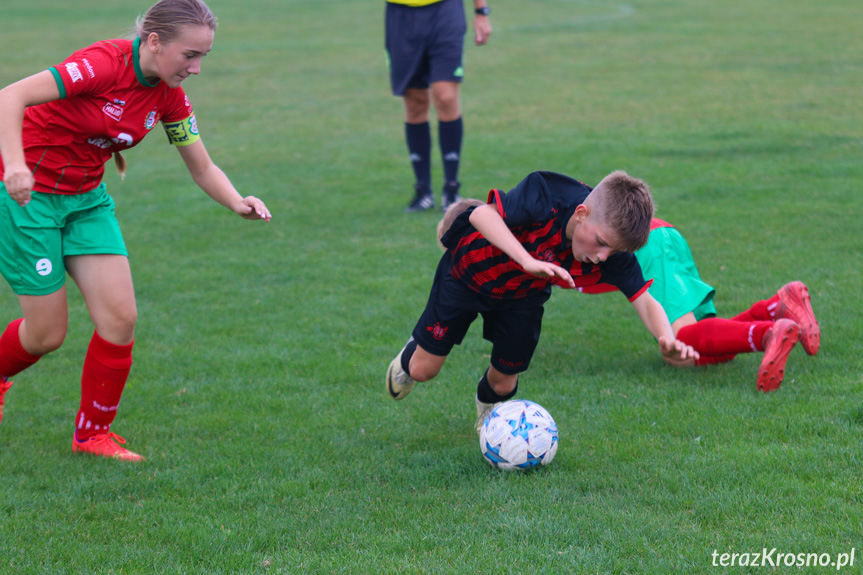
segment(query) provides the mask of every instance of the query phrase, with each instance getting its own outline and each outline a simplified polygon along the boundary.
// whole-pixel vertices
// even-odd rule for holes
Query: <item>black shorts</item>
[[[389,60],[391,88],[394,95],[403,96],[408,88],[428,88],[431,83],[442,81],[461,82],[463,74],[462,61],[465,34],[467,29],[463,0],[444,0],[427,6],[413,7],[386,2],[386,37],[385,44]]]
[[[478,294],[450,274],[450,255],[446,253],[439,263],[427,305],[413,331],[413,337],[424,350],[437,356],[448,356],[454,345],[460,345],[471,324],[480,314],[483,318],[483,337],[492,343],[491,365],[503,374],[514,375],[527,370],[539,340],[544,309],[543,306],[550,296],[550,292],[539,292],[527,298],[519,299],[499,300]]]

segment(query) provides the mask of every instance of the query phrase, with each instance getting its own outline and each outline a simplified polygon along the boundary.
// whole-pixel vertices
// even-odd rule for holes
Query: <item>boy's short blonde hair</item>
[[[446,249],[441,242],[442,238],[451,227],[457,217],[471,207],[485,205],[482,201],[470,198],[460,200],[449,207],[440,221],[437,226],[437,237],[439,246],[446,251]]]
[[[595,215],[598,221],[615,233],[620,244],[615,248],[628,252],[635,252],[647,243],[654,211],[654,204],[648,185],[642,180],[629,176],[626,172],[619,170],[613,172],[604,178],[589,195],[586,203],[591,207],[591,215]]]

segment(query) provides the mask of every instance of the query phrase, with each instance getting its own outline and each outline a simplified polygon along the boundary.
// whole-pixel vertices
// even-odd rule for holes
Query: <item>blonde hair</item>
[[[144,42],[151,33],[156,33],[162,43],[169,43],[178,37],[183,29],[188,26],[206,26],[215,31],[217,27],[217,20],[206,3],[201,0],[160,0],[143,15],[136,20],[136,34]]]
[[[475,206],[480,206],[485,204],[479,200],[467,198],[460,200],[449,207],[440,221],[437,226],[437,237],[438,243],[441,249],[446,249],[441,242],[442,238],[451,227],[456,218],[469,208]]]
[[[616,248],[632,253],[644,246],[647,242],[654,210],[654,204],[648,185],[642,180],[629,176],[625,171],[617,170],[605,177],[588,196],[588,202],[591,208],[591,215],[617,235],[620,245]]]

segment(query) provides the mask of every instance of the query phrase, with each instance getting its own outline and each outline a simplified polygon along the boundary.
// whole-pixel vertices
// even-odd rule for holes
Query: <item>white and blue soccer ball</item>
[[[528,469],[549,464],[555,456],[559,445],[558,428],[550,413],[537,403],[526,400],[511,400],[498,406],[485,419],[479,434],[480,447],[484,458],[490,465],[504,470],[519,469]]]

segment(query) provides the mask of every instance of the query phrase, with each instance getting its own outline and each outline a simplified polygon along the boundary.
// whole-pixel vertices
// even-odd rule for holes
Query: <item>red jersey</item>
[[[35,179],[34,191],[59,194],[80,194],[90,191],[99,184],[104,173],[104,165],[114,152],[123,151],[138,144],[159,121],[163,122],[172,142],[179,145],[189,144],[199,139],[192,108],[182,88],[169,88],[161,81],[150,85],[141,70],[138,55],[139,41],[136,37],[135,41],[119,39],[102,41],[76,52],[60,64],[49,69],[55,77],[60,93],[60,99],[26,109],[22,137],[26,161]],[[4,173],[3,162],[0,156],[0,180]]]

